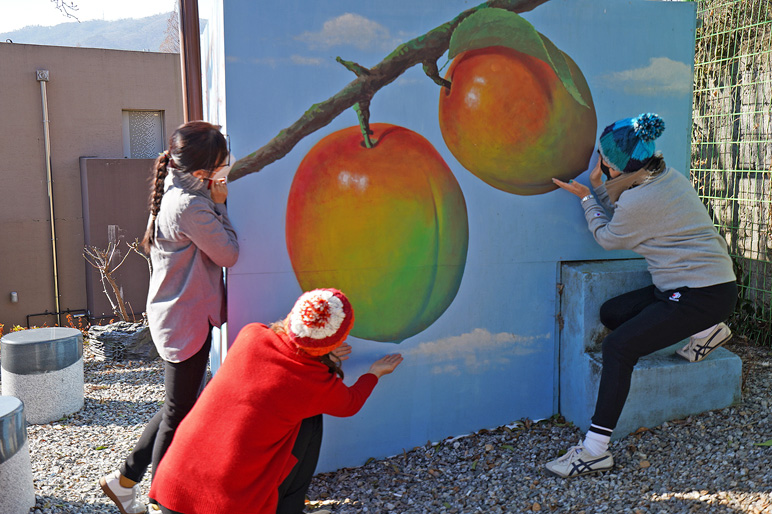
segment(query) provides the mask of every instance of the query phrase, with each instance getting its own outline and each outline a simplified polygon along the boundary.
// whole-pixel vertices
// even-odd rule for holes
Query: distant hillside
[[[30,26],[10,32],[0,33],[0,42],[9,39],[15,43],[60,46],[101,48],[127,50],[158,52],[167,30],[167,23],[170,13],[165,13],[138,19],[127,19],[112,21],[97,21],[69,22],[49,27],[37,26]]]

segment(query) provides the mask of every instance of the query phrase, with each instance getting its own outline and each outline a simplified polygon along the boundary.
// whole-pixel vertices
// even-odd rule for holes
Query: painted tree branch
[[[345,67],[356,74],[357,78],[332,97],[320,103],[312,105],[295,123],[283,130],[263,147],[235,162],[228,178],[232,181],[249,174],[257,172],[269,164],[284,157],[300,140],[327,125],[345,110],[359,104],[357,112],[362,126],[362,116],[360,112],[365,111],[374,93],[395,80],[408,69],[417,64],[422,64],[424,70],[429,77],[441,86],[449,87],[448,83],[439,76],[436,63],[448,49],[452,33],[459,23],[472,14],[482,9],[491,8],[500,8],[519,13],[529,11],[549,0],[490,0],[482,4],[463,12],[452,20],[420,36],[400,45],[377,65],[368,69],[355,63],[338,59]],[[366,123],[363,127],[363,133],[366,132]]]

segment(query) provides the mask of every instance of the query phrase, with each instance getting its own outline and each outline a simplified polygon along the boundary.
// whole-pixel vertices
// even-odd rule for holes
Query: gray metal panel
[[[59,327],[51,327],[26,330],[11,333],[0,339],[0,357],[3,369],[14,374],[27,375],[44,373],[63,369],[75,363],[83,356],[83,338],[81,333],[78,329]]]
[[[5,462],[15,455],[24,444],[26,440],[26,426],[24,412],[23,402],[17,398],[12,396],[0,396],[0,464]]]

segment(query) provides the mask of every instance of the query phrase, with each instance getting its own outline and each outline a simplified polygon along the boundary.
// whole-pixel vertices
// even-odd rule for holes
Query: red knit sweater
[[[351,388],[347,386],[322,363],[300,351],[284,337],[280,337],[264,325],[255,323],[243,328],[232,345],[223,364],[178,428],[172,443],[157,469],[149,496],[168,508],[186,514],[270,514],[276,512],[279,486],[297,461],[291,453],[302,420],[323,413],[341,417],[353,415],[359,411],[378,381],[375,375],[366,372]]]

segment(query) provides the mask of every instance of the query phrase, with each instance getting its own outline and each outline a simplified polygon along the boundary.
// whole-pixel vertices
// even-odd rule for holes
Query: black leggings
[[[280,485],[278,490],[279,498],[276,514],[303,514],[305,505],[305,497],[314,473],[318,460],[322,438],[323,426],[322,414],[302,421],[298,435],[292,450],[292,453],[298,460],[290,473]],[[178,512],[159,504],[162,514],[183,514]]]
[[[152,471],[154,475],[158,464],[171,443],[175,430],[187,413],[191,410],[203,387],[211,344],[211,329],[204,344],[197,353],[188,359],[179,363],[165,362],[165,398],[163,406],[148,423],[134,449],[119,470],[123,476],[137,482],[141,481],[148,467],[152,465]]]
[[[610,429],[615,429],[629,392],[633,369],[639,358],[672,345],[688,337],[728,318],[734,309],[737,297],[737,287],[735,281],[702,288],[682,288],[663,292],[652,286],[629,292],[606,301],[600,309],[600,322],[613,331],[602,341],[602,368],[599,391],[592,423]]]
[[[322,439],[323,427],[322,414],[303,420],[295,443],[293,447],[292,454],[299,460],[279,487],[279,500],[276,514],[303,514],[305,505],[305,497],[311,481],[318,461]]]

